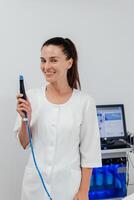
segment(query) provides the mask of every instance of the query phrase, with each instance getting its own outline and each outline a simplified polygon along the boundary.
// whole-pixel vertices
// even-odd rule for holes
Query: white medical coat
[[[46,185],[53,199],[54,200],[72,200],[79,189],[81,178],[81,167],[92,168],[101,166],[101,156],[100,139],[98,125],[95,102],[92,97],[85,93],[78,90],[74,89],[72,95],[68,101],[63,104],[56,104],[49,102],[45,94],[45,88],[43,87],[38,89],[32,89],[27,91],[27,95],[31,103],[32,109],[32,118],[30,126],[31,126],[33,145],[37,162],[40,170],[45,180]],[[22,187],[22,193],[21,200],[49,200],[44,190],[35,168],[33,160],[31,154],[25,169]],[[18,115],[16,122],[14,130],[18,136],[21,124],[21,119]]]

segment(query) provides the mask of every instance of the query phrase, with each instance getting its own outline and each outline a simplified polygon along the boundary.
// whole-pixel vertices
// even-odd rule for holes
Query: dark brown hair
[[[70,39],[66,38],[65,39],[61,37],[56,37],[52,38],[48,40],[43,44],[41,49],[45,46],[52,45],[59,46],[61,47],[64,54],[66,55],[67,59],[67,60],[71,58],[73,59],[73,63],[71,67],[71,68],[68,69],[67,74],[67,79],[70,87],[73,89],[73,88],[78,89],[78,88],[81,89],[81,85],[80,83],[78,69],[77,65],[78,57],[76,48],[74,44]]]

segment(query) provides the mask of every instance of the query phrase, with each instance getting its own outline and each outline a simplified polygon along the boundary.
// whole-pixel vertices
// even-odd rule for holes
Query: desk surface
[[[101,150],[102,156],[102,158],[112,158],[121,157],[125,157],[128,155],[126,154],[130,152],[134,150],[133,149],[132,146],[131,148],[127,148],[117,149],[113,149]]]
[[[117,149],[113,149],[101,150],[102,154],[111,153],[118,153],[122,152],[126,153],[134,150],[133,149],[131,146],[131,148],[127,148]]]

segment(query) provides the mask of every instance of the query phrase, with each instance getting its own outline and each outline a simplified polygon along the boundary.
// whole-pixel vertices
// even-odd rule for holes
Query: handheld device
[[[20,93],[24,95],[22,97],[25,101],[27,99],[24,85],[24,79],[22,75],[19,76],[20,86]],[[25,115],[26,119],[27,117],[27,115],[26,111],[23,111]]]
[[[36,169],[42,184],[45,191],[46,192],[49,199],[49,200],[53,200],[52,199],[49,193],[47,188],[46,187],[45,182],[42,176],[40,171],[36,160],[34,151],[33,147],[32,138],[31,129],[30,131],[29,123],[26,111],[24,111],[25,117],[23,120],[25,122],[27,133],[29,138],[29,142],[31,150],[34,163]],[[19,76],[20,86],[20,93],[23,94],[22,98],[26,100],[27,98],[24,85],[24,79],[22,75]]]

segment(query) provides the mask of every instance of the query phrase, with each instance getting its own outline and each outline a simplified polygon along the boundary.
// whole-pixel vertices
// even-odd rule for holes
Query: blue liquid
[[[102,198],[102,199],[111,198],[125,197],[127,192],[126,183],[126,174],[125,172],[119,173],[119,168],[122,167],[126,167],[126,165],[124,164],[112,164],[110,165],[105,165],[102,167],[93,169],[93,171],[90,186],[89,196],[90,200],[98,200]]]

